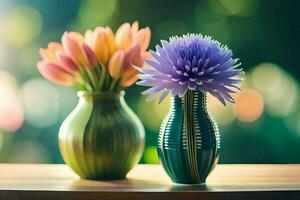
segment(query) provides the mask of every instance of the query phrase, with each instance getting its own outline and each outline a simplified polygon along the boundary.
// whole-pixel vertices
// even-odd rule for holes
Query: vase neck
[[[180,106],[183,108],[185,108],[187,112],[191,112],[196,106],[197,110],[201,110],[206,111],[207,109],[207,97],[206,93],[196,90],[188,90],[186,94],[181,98],[180,98],[177,96],[172,98],[172,105],[177,107]]]
[[[183,100],[186,105],[187,106],[196,107],[198,109],[202,109],[206,110],[207,104],[207,97],[206,93],[200,92],[202,91],[194,90],[188,90],[186,94],[185,95]]]
[[[124,100],[124,96],[125,92],[124,91],[118,92],[120,93],[112,92],[93,92],[79,91],[78,94],[77,94],[80,99],[84,99],[89,101],[98,102],[120,102]]]

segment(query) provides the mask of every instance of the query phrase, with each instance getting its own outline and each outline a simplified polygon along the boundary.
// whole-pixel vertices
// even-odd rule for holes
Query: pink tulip
[[[59,66],[68,72],[72,74],[76,74],[79,70],[78,66],[76,64],[67,54],[62,51],[57,53],[58,61]]]
[[[141,53],[140,46],[138,43],[133,43],[135,44],[131,45],[125,53],[124,64],[123,63],[124,69],[120,83],[123,87],[127,87],[131,85],[138,79],[137,74],[138,74],[137,70],[131,65],[139,66],[142,66],[144,61],[144,59]]]
[[[97,58],[94,52],[93,51],[87,44],[83,43],[82,46],[83,49],[85,53],[87,61],[88,61],[88,66],[90,67],[94,67],[97,63]]]
[[[135,43],[131,45],[125,52],[124,64],[125,70],[134,69],[132,66],[133,65],[142,66],[144,61],[141,52],[141,48],[139,44],[137,43]]]
[[[81,37],[77,34],[79,33],[69,32],[71,33],[65,32],[63,36],[62,37],[62,44],[64,49],[67,53],[75,62],[84,67],[88,65],[88,62],[86,58],[83,50],[81,47],[81,42],[83,42],[83,36],[81,40]]]
[[[74,81],[72,75],[68,72],[62,68],[58,65],[54,63],[49,62],[49,61],[44,60],[39,62],[38,62],[37,66],[40,73],[47,79],[57,84],[68,86],[69,86],[73,85]]]

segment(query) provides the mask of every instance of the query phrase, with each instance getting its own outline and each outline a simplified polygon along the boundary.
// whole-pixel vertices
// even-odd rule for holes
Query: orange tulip
[[[138,32],[139,28],[139,24],[138,21],[137,21],[133,22],[133,24],[131,26],[131,32],[134,37]]]
[[[133,68],[132,65],[141,66],[143,65],[145,52],[149,45],[151,36],[151,32],[148,27],[139,30],[139,26],[138,22],[134,22],[131,27],[128,23],[123,24],[118,30],[116,34],[116,44],[119,49],[125,50],[124,66],[124,70],[122,76],[120,84],[124,87],[127,87],[133,84],[138,78],[136,69]]]
[[[91,30],[87,30],[85,33],[84,37],[86,44],[90,46],[91,48],[93,45],[93,31]]]
[[[139,79],[138,74],[139,73],[133,72],[134,73],[130,74],[123,76],[123,77],[120,82],[120,85],[123,87],[128,87],[132,85]]]
[[[129,23],[124,23],[126,24],[121,25],[119,29],[117,30],[115,38],[115,41],[118,49],[125,50],[128,48],[132,41],[132,36],[131,27]]]
[[[74,62],[67,54],[63,52],[63,48],[61,44],[54,42],[50,42],[47,49],[44,49],[42,48],[39,50],[40,54],[45,61],[48,61],[55,64],[60,66],[63,69],[70,73],[74,74],[78,72],[78,68]]]
[[[142,29],[135,35],[134,40],[134,41],[138,42],[140,46],[142,51],[146,51],[147,47],[148,48],[150,41],[151,36],[151,32],[149,28],[147,27],[143,29]]]
[[[107,64],[109,56],[109,48],[107,44],[108,42],[108,38],[104,28],[103,27],[100,27],[96,28],[93,34],[93,40],[92,38],[93,43],[92,44],[92,48],[99,62],[105,65]]]
[[[46,49],[40,48],[39,52],[43,59],[50,61],[54,61],[57,60],[56,53],[57,52],[61,50],[63,49],[61,48],[63,48],[61,44],[54,42],[50,42],[48,45],[48,49]]]
[[[119,50],[120,51],[115,52],[111,58],[110,59],[108,67],[109,74],[115,79],[118,79],[120,76],[122,71],[124,59],[124,52]]]
[[[105,31],[107,35],[108,44],[109,50],[109,56],[112,56],[113,54],[116,50],[115,37],[110,27],[106,27],[105,30]]]

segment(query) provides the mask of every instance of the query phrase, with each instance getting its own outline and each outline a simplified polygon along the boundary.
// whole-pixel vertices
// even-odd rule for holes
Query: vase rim
[[[78,91],[77,94],[78,97],[92,97],[104,99],[109,99],[123,97],[125,95],[125,91],[121,90],[123,91],[118,92],[108,91]]]
[[[178,95],[174,96],[172,96],[170,97],[175,99],[178,98],[178,99],[182,99],[189,93],[194,93],[203,94],[205,97],[207,94],[207,92],[204,92],[200,90],[192,90],[188,89],[186,93],[183,97],[179,97]]]

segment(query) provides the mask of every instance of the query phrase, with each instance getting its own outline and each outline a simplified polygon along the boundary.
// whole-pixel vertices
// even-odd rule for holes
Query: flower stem
[[[101,77],[101,64],[100,66],[99,64],[95,66],[94,71],[95,74],[98,80],[99,81]]]
[[[93,80],[95,86],[95,90],[98,90],[99,88],[99,83],[98,85],[99,80],[98,82],[99,79],[96,73],[95,74],[95,70],[91,69],[89,69],[89,72]]]
[[[102,90],[104,90],[104,86],[106,77],[106,72],[107,74],[106,69],[106,67],[101,64],[100,63],[101,69],[101,75],[100,79],[99,88]]]
[[[91,81],[83,67],[79,66],[79,71],[82,78],[83,85],[85,85],[85,88],[89,91],[93,91],[92,85]]]
[[[109,91],[114,91],[116,88],[116,86],[119,81],[119,79],[113,79],[110,84]]]
[[[83,84],[85,83],[75,82],[73,86],[77,89],[80,90],[87,90],[86,86]]]
[[[93,89],[93,90],[97,90],[97,84],[96,80],[94,76],[94,72],[93,74],[90,69],[86,68],[84,68],[84,70],[86,74],[90,81],[91,85]]]

